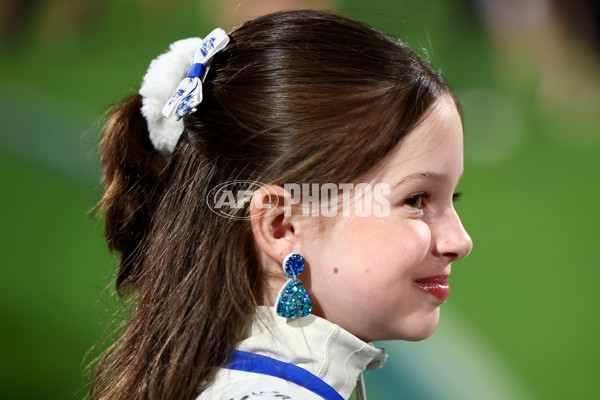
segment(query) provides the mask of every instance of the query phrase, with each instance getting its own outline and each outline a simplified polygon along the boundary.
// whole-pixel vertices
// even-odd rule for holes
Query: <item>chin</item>
[[[415,342],[424,340],[430,337],[435,331],[438,325],[439,319],[439,311],[426,318],[416,320],[406,324],[403,328],[404,328],[397,339],[402,340],[411,341]]]
[[[421,332],[417,332],[413,334],[405,336],[401,340],[416,342],[424,340],[428,338],[432,335],[435,330],[435,328]]]

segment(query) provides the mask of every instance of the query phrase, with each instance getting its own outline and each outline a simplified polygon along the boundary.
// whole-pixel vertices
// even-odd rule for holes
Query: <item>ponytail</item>
[[[200,382],[210,382],[220,364],[244,334],[257,304],[255,294],[262,291],[258,261],[252,249],[250,225],[244,220],[230,220],[210,211],[205,200],[219,169],[200,148],[203,144],[194,139],[185,131],[174,152],[168,156],[154,149],[148,134],[147,123],[140,110],[141,96],[133,95],[116,104],[110,111],[100,144],[105,192],[94,212],[104,212],[106,219],[106,238],[110,249],[120,253],[121,261],[117,279],[117,287],[122,295],[132,295],[125,305],[126,319],[116,328],[117,340],[94,362],[96,371],[88,393],[89,399],[189,399],[198,395]]]
[[[116,282],[118,289],[125,282],[135,286],[140,276],[143,255],[139,251],[141,241],[148,231],[153,214],[163,189],[161,174],[165,168],[167,162],[165,155],[155,150],[149,138],[146,120],[140,112],[142,98],[138,93],[120,101],[109,110],[109,117],[104,129],[99,149],[103,170],[104,195],[93,210],[95,214],[99,211],[103,211],[105,215],[105,235],[109,248],[120,253],[121,261]]]

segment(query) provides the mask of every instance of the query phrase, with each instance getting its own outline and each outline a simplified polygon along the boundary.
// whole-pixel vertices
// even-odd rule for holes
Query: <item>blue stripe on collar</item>
[[[313,374],[300,367],[265,356],[238,350],[234,350],[223,368],[234,370],[243,371],[267,375],[282,379],[296,384],[320,396],[326,400],[344,400],[343,397],[328,384]]]

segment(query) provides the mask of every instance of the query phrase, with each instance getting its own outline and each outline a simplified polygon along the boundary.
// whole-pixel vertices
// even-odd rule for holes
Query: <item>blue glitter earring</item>
[[[295,278],[304,270],[305,264],[304,258],[299,253],[290,253],[284,259],[282,266],[287,275],[288,280],[279,293],[276,300],[276,310],[278,315],[287,318],[292,319],[304,317],[308,315],[312,312],[312,301],[302,283]]]

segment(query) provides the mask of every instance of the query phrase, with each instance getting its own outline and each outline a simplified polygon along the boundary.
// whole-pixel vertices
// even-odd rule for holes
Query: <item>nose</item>
[[[454,209],[451,209],[442,220],[438,229],[435,244],[435,252],[439,255],[447,257],[454,261],[462,259],[468,256],[474,246],[471,238],[463,226],[459,216]]]

